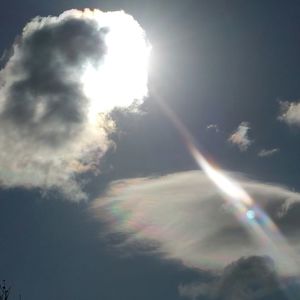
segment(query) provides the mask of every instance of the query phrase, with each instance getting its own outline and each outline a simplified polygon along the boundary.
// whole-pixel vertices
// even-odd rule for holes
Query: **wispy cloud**
[[[261,149],[258,153],[257,155],[260,157],[268,157],[273,155],[279,152],[281,150],[278,148],[275,148],[271,149]]]
[[[216,124],[210,124],[205,128],[208,130],[212,130],[216,132],[217,133],[220,131],[218,125]]]
[[[137,242],[152,244],[154,240],[158,245],[157,252],[165,257],[178,259],[182,261],[185,265],[202,269],[219,269],[242,256],[268,254],[267,250],[261,245],[252,240],[251,235],[232,214],[230,205],[226,204],[217,190],[202,171],[192,171],[188,172],[177,173],[155,178],[141,178],[121,180],[111,183],[106,193],[92,204],[92,213],[102,220],[106,220],[108,225],[108,232],[126,233],[128,238],[124,243]],[[281,224],[288,223],[291,228],[300,226],[300,222],[295,220],[289,224],[289,213],[293,206],[300,202],[300,194],[275,184],[267,184],[241,177],[240,181],[243,186],[253,197],[257,203],[269,213],[272,219]],[[292,271],[281,264],[279,268],[283,273]],[[292,242],[295,247],[299,246],[299,239],[293,237]]]
[[[228,139],[229,142],[237,146],[238,146],[241,151],[246,151],[253,142],[253,141],[250,140],[248,136],[248,132],[250,129],[249,123],[245,122],[242,122],[238,127],[230,136]]]

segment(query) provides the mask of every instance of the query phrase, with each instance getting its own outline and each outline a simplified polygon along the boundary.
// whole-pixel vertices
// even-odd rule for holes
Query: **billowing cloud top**
[[[78,184],[75,180],[76,174],[93,169],[110,144],[106,133],[114,128],[107,114],[117,106],[128,107],[136,100],[142,100],[147,93],[147,61],[149,50],[143,30],[133,18],[123,12],[112,12],[104,13],[98,10],[88,10],[82,11],[70,10],[57,17],[37,17],[27,24],[13,47],[13,52],[6,65],[0,72],[0,143],[1,147],[0,160],[0,182],[3,187],[21,186],[25,187],[58,188],[72,199],[81,199],[85,197]]]

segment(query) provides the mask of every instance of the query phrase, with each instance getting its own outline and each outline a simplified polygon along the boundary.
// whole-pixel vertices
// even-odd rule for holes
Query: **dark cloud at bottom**
[[[295,300],[300,298],[300,285],[296,278],[280,278],[276,273],[274,260],[266,256],[253,256],[245,258],[243,257],[224,268],[223,272],[215,277],[214,279],[206,282],[196,282],[188,284],[181,284],[178,289],[179,293],[182,297],[194,299],[225,300]]]

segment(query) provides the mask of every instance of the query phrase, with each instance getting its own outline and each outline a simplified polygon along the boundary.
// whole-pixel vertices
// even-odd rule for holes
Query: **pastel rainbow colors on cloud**
[[[168,258],[180,259],[185,265],[218,270],[241,256],[262,255],[268,255],[274,259],[278,272],[283,275],[294,276],[299,274],[299,257],[294,250],[288,243],[275,224],[259,203],[267,207],[270,200],[265,199],[268,194],[272,202],[282,208],[291,203],[300,201],[300,195],[279,186],[248,181],[242,183],[257,196],[260,202],[256,203],[253,197],[236,181],[208,161],[198,149],[193,138],[184,126],[171,110],[161,101],[160,106],[177,129],[190,153],[199,167],[203,171],[194,171],[182,172],[155,177],[118,180],[110,185],[105,195],[93,203],[93,210],[102,218],[107,221],[109,232],[125,233],[128,237],[121,245],[129,245],[133,243],[150,243],[150,250]],[[221,237],[222,227],[224,227],[224,235]],[[224,205],[219,204],[222,198]],[[240,231],[240,226],[246,231]],[[248,237],[252,238],[250,243]]]

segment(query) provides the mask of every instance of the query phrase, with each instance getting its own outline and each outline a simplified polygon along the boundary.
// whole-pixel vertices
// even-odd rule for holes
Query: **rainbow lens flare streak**
[[[246,191],[236,182],[219,169],[209,162],[196,146],[196,143],[193,137],[169,107],[163,101],[159,101],[159,104],[166,115],[177,129],[189,151],[197,164],[222,193],[226,202],[227,202],[232,209],[232,212],[235,216],[248,231],[261,248],[271,256],[293,276],[299,276],[299,271],[297,268],[296,259],[294,259],[295,255],[285,239],[275,224],[262,208],[260,208]]]

